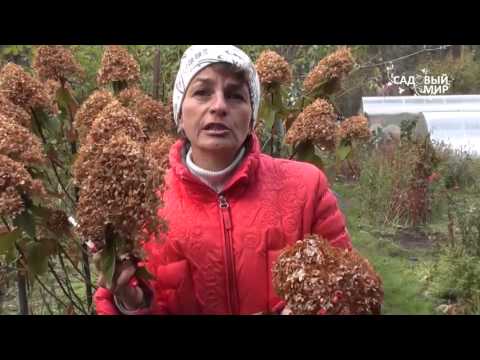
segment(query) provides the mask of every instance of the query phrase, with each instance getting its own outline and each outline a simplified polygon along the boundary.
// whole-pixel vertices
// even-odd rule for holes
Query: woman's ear
[[[177,127],[177,133],[181,133],[183,130],[183,124],[181,111],[178,116]]]
[[[181,137],[185,137],[186,139],[186,135],[183,127],[183,123],[181,113],[179,113],[177,129],[177,135],[178,133]]]
[[[254,122],[255,124],[254,120],[253,115],[250,121],[250,125],[249,125],[251,133],[253,130],[254,132]]]

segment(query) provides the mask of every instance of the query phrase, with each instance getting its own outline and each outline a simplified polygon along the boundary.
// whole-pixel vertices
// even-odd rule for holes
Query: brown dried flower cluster
[[[82,143],[86,135],[90,129],[93,122],[98,114],[104,109],[106,105],[113,101],[114,99],[113,95],[109,92],[105,90],[97,90],[90,95],[82,104],[75,115],[74,126],[77,131],[79,135],[80,141]]]
[[[317,99],[303,110],[291,126],[285,137],[285,142],[288,144],[295,145],[306,141],[310,141],[326,149],[330,149],[334,147],[335,143],[336,127],[336,114],[332,105],[325,100],[321,99]]]
[[[11,102],[8,98],[4,96],[0,92],[0,115],[2,115],[18,124],[27,128],[31,128],[31,117],[28,112],[27,112],[21,107]]]
[[[380,314],[383,301],[383,293],[382,282],[367,260],[361,256],[354,250],[341,249],[333,247],[325,240],[320,238],[316,235],[309,235],[303,240],[298,242],[280,255],[273,269],[273,278],[277,293],[286,301],[287,305],[294,314],[301,315],[317,314],[344,315]]]
[[[151,139],[162,135],[168,132],[171,127],[168,108],[160,102],[155,100],[136,87],[131,87],[122,91],[118,96],[119,101],[125,106],[131,109],[135,114],[144,124],[146,128],[146,133]]]
[[[55,247],[55,243],[59,240],[61,236],[65,236],[69,237],[72,236],[72,226],[68,219],[67,214],[62,210],[57,209],[54,207],[44,207],[43,210],[47,212],[49,216],[45,216],[45,220],[38,224],[36,228],[36,233],[38,240],[42,241],[46,241],[53,242],[53,247]]]
[[[80,185],[80,197],[77,209],[79,232],[83,239],[92,241],[98,244],[104,244],[107,225],[111,225],[115,233],[125,240],[120,243],[119,253],[131,252],[138,248],[138,239],[142,238],[142,229],[145,224],[155,218],[156,207],[151,206],[151,198],[155,197],[154,190],[160,183],[154,184],[152,179],[158,179],[155,175],[155,169],[151,168],[142,143],[135,141],[125,134],[117,134],[104,146],[93,163],[89,176]]]
[[[24,108],[26,110],[42,108],[48,111],[52,111],[48,95],[42,83],[23,70],[23,68],[18,65],[11,63],[9,63],[4,66],[0,72],[0,93],[9,99],[13,103]]]
[[[169,154],[171,146],[175,143],[176,139],[173,137],[167,135],[163,135],[149,142],[146,149],[152,162],[152,166],[153,166],[159,169],[167,169],[169,166]]]
[[[38,77],[43,81],[49,79],[63,82],[73,78],[80,78],[84,76],[84,71],[77,62],[70,50],[60,45],[50,45],[46,46],[41,46],[37,48],[34,57],[32,66]]]
[[[9,157],[26,165],[45,164],[47,160],[44,153],[41,140],[27,129],[8,119],[2,115],[0,115],[0,153]]]
[[[114,81],[123,81],[130,83],[138,81],[140,77],[140,69],[139,65],[132,55],[128,53],[127,49],[117,45],[107,46],[101,61],[101,66],[97,75],[97,81],[99,85],[104,85]]]
[[[144,124],[135,115],[132,111],[122,106],[118,100],[113,100],[111,103],[107,104],[103,110],[98,114],[93,122],[87,137],[91,137],[91,140],[87,139],[87,141],[97,144],[108,142],[113,136],[122,133],[128,135],[132,140],[146,142],[146,137],[143,130]]]
[[[276,52],[270,50],[266,50],[261,53],[258,58],[255,65],[261,82],[265,87],[282,84],[289,84],[292,80],[292,71],[290,66],[286,60]]]
[[[71,225],[65,212],[61,210],[52,210],[46,222],[46,225],[49,230],[55,234],[60,235],[68,235],[71,230]]]
[[[109,142],[112,137],[122,134],[128,135],[131,139],[145,143],[146,137],[143,130],[143,123],[128,109],[122,106],[119,101],[114,99],[103,108],[92,123],[84,143],[81,147],[73,168],[75,181],[78,185],[87,178],[97,158],[100,154],[104,145]]]
[[[371,137],[371,133],[368,124],[368,119],[364,116],[353,116],[346,119],[339,126],[337,131],[337,135],[339,139],[348,141],[357,140],[363,141],[367,140]]]
[[[258,119],[255,125],[254,131],[257,137],[260,138],[265,130],[265,123],[263,119]]]
[[[57,101],[57,93],[61,86],[60,82],[55,80],[49,79],[42,84],[44,84],[45,90],[49,100],[49,105],[50,113],[53,115],[59,115],[60,111]],[[71,89],[69,85],[67,84],[64,86]]]
[[[305,79],[304,82],[304,89],[310,93],[331,80],[339,80],[353,69],[354,62],[350,48],[342,48],[323,58],[314,69],[312,69]]]
[[[4,155],[0,154],[0,216],[9,216],[14,217],[20,214],[24,208],[24,204],[21,195],[37,195],[44,196],[46,192],[42,184],[39,180],[33,180],[31,176],[21,163],[15,161]]]

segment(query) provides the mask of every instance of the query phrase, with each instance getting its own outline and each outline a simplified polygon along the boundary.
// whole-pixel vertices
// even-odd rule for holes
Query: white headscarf
[[[193,45],[187,49],[181,59],[179,70],[176,77],[173,94],[173,108],[174,120],[178,127],[178,118],[186,91],[192,79],[199,71],[212,64],[222,62],[233,64],[247,72],[249,81],[248,82],[253,115],[254,127],[257,120],[258,112],[260,101],[260,82],[254,65],[249,57],[243,51],[236,47],[231,45]]]

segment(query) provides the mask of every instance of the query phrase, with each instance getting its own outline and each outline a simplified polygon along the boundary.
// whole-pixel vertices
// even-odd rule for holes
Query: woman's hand
[[[285,306],[281,313],[281,315],[292,315],[292,312],[288,306]]]
[[[113,280],[111,286],[108,288],[105,277],[103,273],[100,274],[98,285],[109,289],[120,303],[128,310],[135,310],[145,306],[145,294],[141,287],[136,284],[132,284],[132,279],[137,269],[131,259],[126,259],[117,263]],[[94,261],[96,261],[95,257],[98,255],[94,255]]]

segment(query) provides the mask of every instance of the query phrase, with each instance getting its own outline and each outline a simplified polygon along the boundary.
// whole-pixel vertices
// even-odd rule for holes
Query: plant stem
[[[53,315],[53,312],[48,302],[45,298],[45,294],[43,293],[43,289],[39,289],[39,292],[43,303],[47,310],[50,315]]]
[[[81,277],[84,282],[89,285],[93,288],[97,287],[91,283],[90,277],[87,277],[75,264],[75,263],[68,254],[61,244],[57,243],[59,244],[57,244],[61,252],[63,253],[74,269]],[[88,260],[88,254],[84,251],[82,251],[82,256],[86,255]]]
[[[60,179],[60,178],[57,171],[55,163],[49,158],[48,158],[53,170],[57,180],[63,190],[73,205],[75,205],[75,201],[74,200],[68,192]],[[45,137],[43,133],[42,128],[34,111],[32,111],[34,121],[40,133],[43,144],[46,145],[47,143]]]
[[[290,157],[289,156],[289,160],[292,160],[295,156],[297,153],[297,148],[294,148],[294,149]]]
[[[45,284],[41,281],[39,276],[35,274],[35,278],[36,280],[40,285],[44,291],[57,301],[57,304],[59,304],[65,308],[67,307],[67,304],[66,304],[52,292],[51,292]]]
[[[17,280],[17,286],[19,306],[20,311],[20,315],[28,315],[28,299],[26,285],[26,281],[25,274],[21,272],[20,263],[21,259],[16,260]],[[2,221],[5,225],[8,231],[12,231],[10,227],[6,220],[2,216]],[[18,246],[15,242],[16,249],[19,250]]]
[[[84,272],[82,275],[85,281],[85,287],[87,303],[88,307],[91,308],[93,298],[92,289],[90,269],[90,265],[88,255],[86,251],[82,251],[82,264]],[[70,125],[73,130],[74,117],[75,115],[73,110],[71,107],[69,102],[67,102],[67,108],[69,116],[71,123]],[[74,193],[75,199],[73,202],[75,206],[78,201],[78,187],[74,187]],[[76,154],[77,149],[75,140],[71,144],[71,149],[72,155]],[[67,253],[63,251],[71,263],[74,265],[73,260],[72,262]],[[73,96],[68,96],[77,104],[78,104]],[[80,271],[74,266],[74,267],[80,274]],[[65,93],[69,90],[64,89]],[[82,250],[86,250],[83,247],[82,245]]]
[[[65,289],[61,280],[56,272],[50,262],[48,262],[48,266],[52,274],[60,287],[65,296],[70,300],[71,304],[81,312],[81,313],[86,314],[84,310],[79,306],[69,294],[69,292]]]
[[[73,295],[82,307],[82,309],[84,308],[83,306],[82,301],[78,296],[73,288],[72,288],[70,279],[68,275],[68,271],[67,270],[61,253],[58,253],[58,255],[62,269],[65,274],[66,280],[66,285],[68,290],[70,294],[74,294]],[[86,313],[86,310],[84,309],[85,311]]]
[[[19,262],[17,262],[17,285],[19,305],[20,311],[20,315],[27,315],[29,314],[28,307],[28,300],[26,286],[26,279],[25,274],[22,273],[22,270],[19,265]]]

